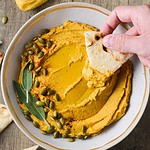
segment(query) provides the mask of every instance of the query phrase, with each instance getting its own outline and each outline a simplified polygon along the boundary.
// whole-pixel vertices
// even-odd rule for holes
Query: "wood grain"
[[[85,2],[95,4],[103,7],[110,10],[114,9],[116,6],[123,5],[134,5],[149,4],[150,0],[74,0],[49,0],[48,2],[41,6],[33,10],[27,12],[23,12],[16,6],[15,1],[16,0],[0,0],[0,20],[5,15],[9,17],[8,23],[4,26],[0,21],[0,38],[4,43],[1,47],[0,45],[0,50],[4,51],[5,52],[8,46],[15,34],[24,23],[31,17],[35,14],[47,7],[60,3],[67,2]],[[144,114],[142,118],[136,127],[129,136],[117,145],[110,149],[113,150],[149,150],[150,148],[150,105],[149,103]],[[16,123],[11,123],[0,135],[0,150],[20,150],[35,145],[32,141],[27,138],[18,128],[15,124]],[[0,99],[1,103],[3,99],[2,97],[1,90],[0,92]]]

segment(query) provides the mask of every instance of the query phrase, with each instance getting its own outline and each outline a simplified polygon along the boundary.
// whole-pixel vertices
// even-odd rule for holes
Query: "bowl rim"
[[[103,14],[108,15],[109,15],[110,11],[104,8],[94,4],[92,4],[81,2],[70,2],[66,3],[62,3],[51,6],[39,12],[30,18],[18,31],[15,35],[6,51],[2,65],[1,76],[1,83],[2,95],[5,103],[8,109],[11,116],[16,124],[19,128],[29,139],[45,148],[49,148],[51,147],[47,147],[45,144],[38,140],[23,127],[17,117],[12,113],[10,109],[10,105],[7,100],[7,94],[5,89],[6,89],[4,81],[5,79],[5,72],[7,69],[6,63],[7,59],[10,55],[9,53],[11,52],[12,47],[13,43],[16,43],[16,39],[18,39],[19,35],[24,31],[24,27],[25,28],[33,22],[37,18],[41,16],[45,13],[50,10],[54,10],[61,7],[62,8],[64,9],[66,7],[85,7],[90,8],[101,11]],[[117,144],[130,134],[129,133],[135,128],[135,127],[139,121],[143,114],[147,104],[149,95],[149,69],[145,67],[144,68],[144,69],[147,80],[146,80],[147,82],[145,83],[147,87],[144,94],[144,100],[139,111],[139,112],[129,127],[118,137],[100,147],[93,148],[96,149],[107,149]],[[55,149],[61,149],[51,145],[52,147],[50,148]]]

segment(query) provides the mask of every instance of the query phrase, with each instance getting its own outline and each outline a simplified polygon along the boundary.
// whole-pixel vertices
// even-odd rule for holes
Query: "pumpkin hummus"
[[[49,108],[49,106],[43,106],[48,109],[46,117],[47,122],[54,126],[55,130],[61,134],[65,133],[66,129],[70,129],[69,135],[70,137],[85,136],[94,136],[100,133],[103,129],[105,127],[121,118],[125,114],[126,110],[129,100],[131,92],[132,64],[129,60],[117,71],[110,77],[106,74],[101,74],[89,66],[86,53],[84,37],[84,32],[87,31],[97,30],[97,29],[89,25],[77,23],[77,22],[66,21],[63,25],[53,28],[47,33],[40,37],[46,41],[51,41],[51,45],[52,46],[48,47],[41,43],[37,40],[34,41],[38,46],[44,55],[39,58],[35,51],[33,55],[28,55],[28,60],[34,64],[33,73],[33,85],[31,89],[31,93],[43,102],[47,99],[54,102],[54,108]],[[40,92],[42,88],[52,89],[56,91],[59,95],[61,99],[58,101],[55,94],[49,95],[42,95]],[[58,125],[59,119],[54,119],[54,112],[56,111],[63,116],[64,120],[63,127],[60,128]],[[44,121],[38,120],[35,116],[31,115],[31,118],[35,121],[39,123],[41,130],[46,131],[47,127],[46,123]],[[37,87],[34,85],[35,81],[39,81],[39,86]],[[41,73],[42,68],[46,68],[46,73]],[[21,69],[19,82],[21,82],[22,74],[22,69]],[[22,60],[22,68],[25,66],[26,62]],[[24,52],[25,56],[28,50],[32,48],[28,48]],[[20,104],[23,109],[26,109],[24,105]]]

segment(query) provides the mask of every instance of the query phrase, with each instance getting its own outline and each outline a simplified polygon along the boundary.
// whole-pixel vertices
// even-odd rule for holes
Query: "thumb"
[[[139,36],[133,36],[125,34],[112,34],[105,36],[103,40],[103,45],[108,48],[114,50],[124,53],[137,53],[137,50],[140,49],[141,49],[141,45],[139,44],[142,42],[139,42],[140,38],[139,40]]]

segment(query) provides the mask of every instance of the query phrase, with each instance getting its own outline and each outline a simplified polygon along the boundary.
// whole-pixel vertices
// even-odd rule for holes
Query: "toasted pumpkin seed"
[[[40,93],[41,95],[46,96],[47,94],[47,88],[42,88],[44,89],[41,89]]]
[[[46,106],[49,106],[50,100],[49,99],[45,99],[45,102]]]
[[[54,117],[50,117],[51,120],[54,121],[55,121],[55,118]]]
[[[49,108],[52,109],[54,108],[55,104],[53,101],[50,101]]]
[[[42,58],[44,56],[44,52],[42,51],[41,50],[38,54],[38,58]]]
[[[61,124],[64,125],[65,121],[65,120],[62,116],[60,119]]]
[[[28,42],[25,46],[26,50],[27,48],[31,48],[33,45],[33,43],[32,42]]]
[[[74,138],[67,138],[67,141],[70,142],[74,142],[75,141]]]
[[[27,120],[32,121],[32,118],[28,115],[24,115]]]
[[[58,113],[57,115],[57,119],[60,119],[62,117],[61,113]]]
[[[38,41],[42,44],[45,44],[45,40],[42,38],[38,37]]]
[[[41,127],[40,126],[38,122],[34,121],[33,120],[33,125],[37,128]]]
[[[49,29],[45,29],[41,30],[40,34],[43,35],[49,32]]]
[[[70,133],[70,129],[67,128],[64,133],[67,134],[69,134]]]
[[[22,111],[24,115],[30,116],[29,115],[31,114],[28,110],[24,109]]]
[[[47,75],[47,69],[43,68],[42,67],[41,71],[43,75]]]
[[[55,129],[54,131],[54,126],[50,125],[47,129],[47,133],[51,134],[54,133]]]
[[[2,19],[2,23],[5,24],[8,22],[8,17],[7,16],[3,16]]]
[[[49,112],[49,109],[48,108],[44,108],[44,112],[47,113]]]
[[[68,134],[63,133],[62,136],[62,138],[68,138],[69,137]]]
[[[89,137],[86,135],[82,138],[87,139]]]
[[[83,125],[82,128],[82,133],[85,133],[86,131],[86,126]]]
[[[36,101],[35,105],[36,103],[36,106],[41,107],[45,106],[45,103],[41,101]]]
[[[57,101],[60,101],[61,99],[59,95],[60,94],[56,94],[55,96]]]
[[[52,41],[47,41],[46,46],[48,48],[50,48],[52,45]]]
[[[83,139],[83,137],[84,136],[80,135],[75,136],[79,139]]]
[[[37,89],[40,85],[40,83],[37,79],[35,82],[35,87],[37,87]]]
[[[42,134],[46,135],[47,134],[48,134],[46,131],[40,130]]]
[[[57,127],[60,129],[64,128],[63,127],[63,125],[59,122],[57,122]]]
[[[28,50],[28,53],[29,55],[33,55],[34,53],[32,50]]]
[[[52,90],[49,90],[47,94],[48,96],[53,95],[57,92],[56,91],[51,89]]]
[[[53,137],[56,138],[60,138],[61,136],[61,134],[57,131],[56,130],[53,134]]]
[[[34,66],[34,64],[32,62],[29,66],[29,71],[33,70]]]
[[[58,114],[57,112],[56,109],[53,114],[53,115],[56,119]]]

